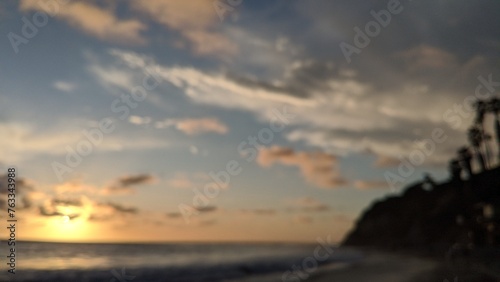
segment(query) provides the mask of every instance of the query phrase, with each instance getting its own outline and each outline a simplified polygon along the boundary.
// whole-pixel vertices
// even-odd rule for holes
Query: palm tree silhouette
[[[489,104],[484,101],[480,100],[474,104],[476,111],[475,125],[479,128],[479,132],[481,135],[481,144],[484,144],[485,152],[485,158],[483,157],[485,165],[485,167],[488,166],[489,161],[490,157],[490,152],[487,140],[489,139],[484,135],[484,120],[485,116],[489,109],[488,105]]]
[[[451,175],[451,179],[454,181],[460,180],[461,178],[461,174],[462,168],[460,164],[460,161],[456,159],[452,159],[449,163],[449,170]]]
[[[458,151],[459,159],[468,175],[468,177],[472,177],[472,156],[470,151],[469,148],[464,146],[465,147],[461,147]]]
[[[475,150],[477,159],[479,163],[482,172],[486,170],[486,165],[484,157],[481,151],[481,145],[483,142],[483,134],[481,128],[476,125],[475,125],[468,130],[468,137],[469,141]]]
[[[498,153],[498,163],[500,163],[500,116],[499,118],[500,111],[500,99],[499,99],[495,97],[488,101],[488,111],[492,113],[494,115],[495,121],[495,132],[497,141]]]

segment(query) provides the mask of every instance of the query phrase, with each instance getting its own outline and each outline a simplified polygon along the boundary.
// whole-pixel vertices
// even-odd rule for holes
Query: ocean
[[[147,282],[160,281],[179,282],[226,281],[230,282],[249,281],[296,281],[307,280],[310,274],[326,269],[345,266],[362,258],[361,253],[351,250],[336,249],[331,253],[321,250],[322,260],[315,259],[315,251],[322,247],[318,244],[238,244],[234,243],[186,244],[107,244],[16,242],[16,257],[15,274],[8,273],[7,257],[3,255],[0,281],[17,281],[84,282],[124,282],[128,281]],[[300,276],[290,275],[285,279],[281,279],[286,271],[294,271],[293,266],[298,267]],[[4,240],[0,248],[4,255],[7,250],[7,244]]]

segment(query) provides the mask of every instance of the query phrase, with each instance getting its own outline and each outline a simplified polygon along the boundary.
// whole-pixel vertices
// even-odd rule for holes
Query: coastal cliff
[[[500,245],[500,168],[495,168],[472,176],[469,180],[454,179],[443,183],[415,183],[406,188],[401,195],[389,197],[375,203],[364,212],[356,223],[354,229],[348,234],[343,243],[344,246],[366,247],[394,251],[405,251],[436,256],[442,256],[457,246],[464,250],[472,250],[478,248],[487,248]]]

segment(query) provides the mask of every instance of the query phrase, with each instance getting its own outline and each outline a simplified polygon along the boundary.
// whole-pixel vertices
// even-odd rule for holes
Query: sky
[[[498,70],[500,51],[499,1],[425,1],[280,0],[266,1],[158,0],[138,1],[116,0],[22,0],[0,2],[0,127],[1,137],[0,176],[10,167],[16,168],[16,215],[20,226],[17,236],[25,240],[77,242],[244,241],[312,242],[319,237],[331,236],[333,242],[339,242],[353,226],[361,212],[378,200],[401,193],[403,187],[421,180],[426,172],[439,182],[448,179],[447,164],[459,147],[466,144],[466,130],[474,118],[467,101],[495,93],[500,77]],[[6,176],[2,176],[0,208],[7,209]],[[400,167],[411,158],[415,160],[406,171]]]

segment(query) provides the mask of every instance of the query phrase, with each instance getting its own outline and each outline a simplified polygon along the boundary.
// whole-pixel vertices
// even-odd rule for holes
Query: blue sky
[[[442,115],[474,94],[480,75],[498,81],[499,38],[498,3],[494,1],[320,1],[290,0],[225,2],[156,0],[148,1],[46,1],[22,0],[0,4],[0,128],[4,135],[1,168],[15,166],[24,180],[19,196],[27,199],[20,209],[30,234],[19,234],[26,239],[65,241],[203,241],[222,240],[307,241],[329,234],[337,241],[343,237],[361,211],[373,201],[400,192],[388,186],[386,172],[397,173],[401,160],[420,147],[415,141],[429,139],[436,128],[442,130],[447,137],[409,177],[404,177],[404,185],[420,180],[426,171],[439,180],[447,179],[446,165],[458,147],[466,143],[465,132],[472,119],[472,113],[455,127]],[[69,172],[58,176],[53,163],[67,165],[68,147],[75,149],[86,138],[82,131],[98,130],[101,120],[112,121],[113,133],[103,133],[103,140]],[[241,169],[205,207],[195,205],[193,188],[201,189],[214,181],[208,173],[224,170],[229,161],[237,161]],[[369,44],[347,58],[340,47],[343,42],[356,47],[356,26],[363,30],[374,18],[373,13],[387,15],[388,5],[399,5],[400,13],[390,15],[390,21],[369,39]],[[293,116],[268,143],[259,142],[254,159],[248,162],[237,146],[263,130],[270,131],[270,124],[284,108]],[[145,92],[146,98],[124,111],[113,111],[113,104],[124,95],[129,97],[136,87],[144,87],[144,80],[160,82]],[[213,3],[226,3],[230,9],[220,19]],[[183,202],[195,209],[196,215],[188,216],[179,207]],[[38,23],[37,31],[26,35],[27,25]],[[63,220],[68,215],[76,215],[70,222]]]

